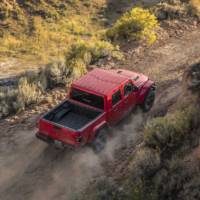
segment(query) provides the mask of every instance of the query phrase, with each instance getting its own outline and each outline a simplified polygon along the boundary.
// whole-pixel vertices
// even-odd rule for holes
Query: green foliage
[[[28,76],[21,77],[18,83],[17,87],[4,87],[0,88],[0,119],[9,115],[13,113],[20,112],[18,111],[24,110],[25,107],[33,103],[35,103],[39,101],[42,93],[42,90],[38,86],[39,82],[34,82],[36,81],[35,77],[31,77],[32,79],[33,80],[30,79],[30,75]]]
[[[140,148],[142,149],[138,149],[138,150],[134,156],[134,157],[130,164],[130,168],[132,172],[131,180],[137,180],[137,178],[148,177],[149,177],[155,173],[159,168],[161,163],[160,156],[159,152],[155,151],[154,149],[148,148]]]
[[[48,64],[40,73],[41,80],[46,80],[46,83],[48,88],[52,88],[56,86],[61,84],[64,85],[68,83],[70,78],[71,72],[69,68],[66,64],[64,60],[62,59],[63,60],[55,61],[53,62]]]
[[[85,65],[87,65],[95,62],[99,59],[104,57],[109,56],[119,59],[122,59],[123,56],[122,55],[119,51],[117,47],[115,47],[110,43],[106,41],[100,40],[96,39],[98,38],[94,38],[90,40],[79,40],[71,45],[70,49],[67,51],[66,56],[66,63],[67,63],[69,67],[73,67],[75,61],[81,59]]]
[[[137,40],[144,39],[150,44],[154,43],[157,38],[155,31],[155,28],[158,27],[158,22],[155,16],[156,15],[151,14],[149,10],[138,7],[134,8],[130,11],[126,13],[114,24],[113,28],[109,29],[107,33],[109,37],[118,39],[119,38],[128,38]]]
[[[182,139],[187,136],[190,132],[194,125],[196,116],[197,116],[197,112],[195,108],[191,106],[191,107],[188,108],[182,111],[176,111],[175,113],[167,115],[166,117],[159,117],[154,119],[149,122],[145,128],[145,144],[162,152],[167,152],[171,149],[175,148],[182,143]]]
[[[156,15],[159,20],[166,20],[181,19],[191,17],[195,17],[193,16],[199,17],[200,15],[200,1],[198,0],[169,0],[165,2],[161,2],[151,8],[151,11]]]
[[[19,81],[18,86],[18,99],[19,97],[18,101],[19,101],[25,105],[25,106],[29,105],[38,101],[41,94],[40,90],[38,89],[37,85],[32,82],[31,84],[26,77],[22,77]]]
[[[128,188],[129,186],[129,198],[127,200],[131,199],[134,200],[158,200],[156,192],[153,186],[149,183],[144,181],[144,180],[141,179],[133,182],[129,182],[128,184],[129,184]]]
[[[0,2],[0,19],[3,20],[4,20],[11,17],[11,18],[18,19],[19,19],[22,14],[22,12],[19,5],[17,5],[19,4],[15,2],[17,1],[6,1],[4,0]]]
[[[188,9],[188,5],[180,1],[174,1],[170,2],[162,2],[151,8],[152,12],[156,15],[159,20],[166,20],[171,19],[169,20],[175,19],[179,19],[183,18],[187,16]]]
[[[142,199],[158,200],[159,199],[176,199],[181,194],[183,198],[183,189],[189,182],[190,188],[184,189],[184,192],[189,199],[192,191],[199,195],[198,190],[199,182],[194,179],[199,173],[196,167],[192,167],[190,162],[185,162],[182,157],[178,157],[183,155],[182,151],[187,151],[185,145],[190,140],[198,140],[199,124],[199,107],[190,106],[163,117],[156,118],[150,121],[145,128],[145,143],[136,152],[130,164],[130,174],[127,185],[127,190],[130,196],[137,200]],[[177,155],[177,149],[179,146],[179,153]],[[180,147],[184,146],[183,150]]]
[[[110,56],[117,59],[122,59],[123,57],[118,48],[119,47],[115,47],[110,43],[106,41],[100,40],[96,38],[92,38],[91,40],[79,40],[71,45],[67,52],[66,53],[65,59],[66,64],[65,65],[69,68],[72,73],[74,78],[78,78],[79,77],[87,71],[87,66],[96,62],[98,59]]]
[[[0,120],[3,117],[5,117],[9,115],[10,113],[15,112],[18,108],[18,106],[16,102],[17,102],[17,97],[18,93],[16,89],[15,88],[7,87],[3,87],[5,88],[0,88]]]
[[[107,199],[112,200],[128,200],[128,197],[126,193],[122,190],[120,190],[120,187],[116,184],[113,182],[106,179],[102,179],[104,180],[99,181],[96,186],[97,187],[97,191],[95,195],[96,196],[91,199],[99,200],[103,200]]]

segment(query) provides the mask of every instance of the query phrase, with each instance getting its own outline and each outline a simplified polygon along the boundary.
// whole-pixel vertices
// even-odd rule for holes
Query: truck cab
[[[135,106],[140,105],[145,112],[150,110],[153,104],[155,96],[155,84],[146,76],[142,74],[125,70],[117,69],[119,70],[110,70],[96,69],[89,72],[78,80],[73,82],[69,91],[68,98],[55,108],[43,116],[39,121],[39,130],[36,135],[38,138],[50,143],[55,143],[64,146],[79,147],[89,143],[98,143],[99,135],[103,136],[102,131],[106,127],[114,126],[128,114],[133,110]]]

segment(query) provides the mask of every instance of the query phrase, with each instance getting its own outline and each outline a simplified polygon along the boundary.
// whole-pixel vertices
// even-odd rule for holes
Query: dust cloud
[[[87,147],[74,151],[70,150],[60,151],[35,139],[32,132],[26,132],[26,140],[23,147],[19,147],[18,151],[9,152],[4,156],[0,151],[0,199],[5,200],[21,200],[25,199],[36,200],[52,200],[56,199],[63,200],[71,200],[78,196],[80,192],[92,182],[105,175],[105,162],[113,162],[116,158],[116,151],[123,147],[128,147],[131,143],[133,146],[136,140],[140,137],[139,128],[143,123],[144,118],[142,113],[138,112],[138,113],[131,115],[116,127],[110,130],[108,134],[110,135],[105,149],[99,154],[95,154],[91,148]],[[21,137],[24,137],[24,133],[21,133]],[[19,141],[20,134],[18,134],[18,139]]]
[[[140,111],[135,115],[129,116],[128,118],[117,127],[110,130],[112,135],[107,143],[106,147],[101,154],[96,154],[89,148],[85,148],[77,152],[72,152],[63,157],[64,158],[52,173],[52,182],[48,185],[35,192],[31,200],[42,200],[46,199],[51,200],[55,199],[64,200],[72,199],[78,196],[79,192],[83,190],[87,187],[89,183],[104,175],[105,165],[104,167],[105,162],[111,162],[115,160],[115,152],[121,148],[133,144],[138,138],[138,129],[143,123],[144,118],[142,113]]]

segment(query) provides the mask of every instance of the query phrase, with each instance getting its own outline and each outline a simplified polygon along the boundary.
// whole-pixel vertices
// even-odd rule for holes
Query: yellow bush
[[[157,37],[155,32],[155,28],[158,26],[158,22],[155,16],[156,15],[151,14],[149,10],[138,7],[134,8],[130,11],[126,13],[118,20],[117,21],[112,28],[108,30],[107,35],[112,38],[122,38],[120,37],[127,38],[135,39],[137,40],[144,39],[150,44],[154,43]]]
[[[71,76],[72,79],[77,79],[81,77],[81,76],[87,72],[86,66],[82,59],[77,59],[79,60],[74,60],[72,64],[73,64],[72,78]]]
[[[19,41],[21,40],[15,38],[14,36],[8,35],[2,38],[2,43],[0,44],[10,50],[14,50],[15,48],[15,50],[20,47],[21,47],[22,43],[22,41]]]
[[[193,8],[194,8],[198,15],[200,15],[200,0],[191,0],[191,4]]]

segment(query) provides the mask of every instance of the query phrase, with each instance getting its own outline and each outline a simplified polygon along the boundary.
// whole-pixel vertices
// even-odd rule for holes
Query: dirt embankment
[[[34,134],[36,131],[34,124],[39,115],[30,113],[30,111],[26,111],[27,118],[18,123],[12,118],[0,121],[1,130],[0,135],[0,199],[5,200],[17,200],[30,199],[34,200],[69,199],[75,197],[80,189],[84,188],[89,182],[93,181],[102,176],[112,176],[113,171],[121,173],[126,166],[124,160],[142,140],[142,132],[140,131],[146,119],[152,115],[160,115],[168,110],[169,106],[175,102],[181,92],[181,77],[186,66],[200,57],[200,30],[185,33],[183,37],[179,38],[170,38],[166,43],[150,49],[144,53],[136,55],[131,54],[123,67],[141,71],[157,81],[158,91],[156,103],[151,113],[147,115],[139,113],[131,116],[116,128],[113,131],[114,135],[104,152],[100,155],[96,155],[87,147],[83,149],[75,151],[60,151],[48,146],[42,142],[36,140]]]

